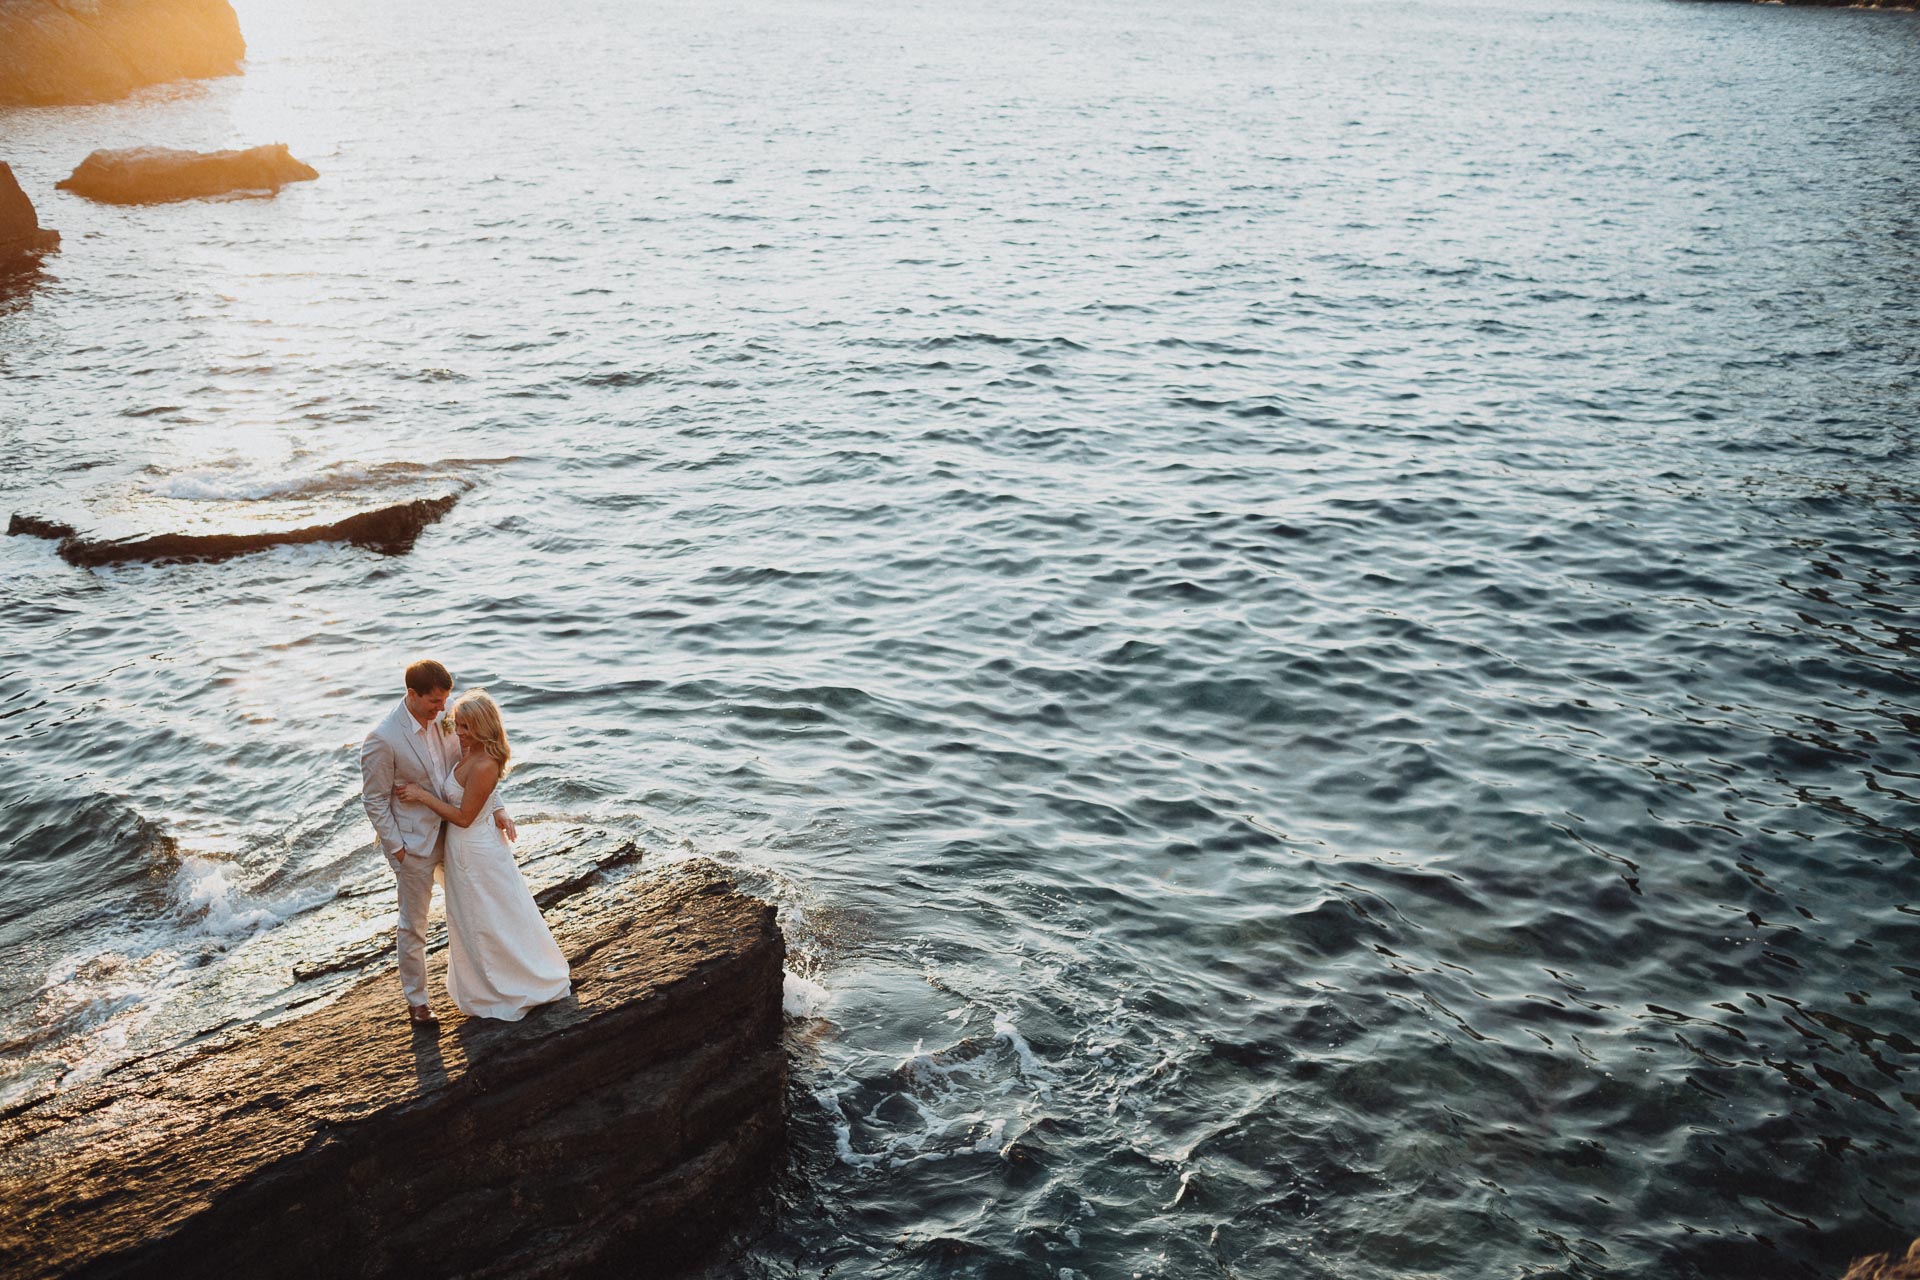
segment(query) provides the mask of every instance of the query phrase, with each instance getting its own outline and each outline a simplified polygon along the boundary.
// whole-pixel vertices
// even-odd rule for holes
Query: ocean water
[[[382,963],[393,909],[357,800],[356,747],[420,652],[496,693],[525,763],[508,787],[536,884],[633,837],[653,862],[716,858],[779,904],[790,935],[794,1144],[771,1217],[746,1223],[716,1277],[1820,1277],[1920,1232],[1912,1137],[1920,1093],[1920,627],[1919,20],[1914,15],[1637,0],[1297,0],[686,3],[240,5],[248,74],[90,108],[0,111],[0,148],[66,247],[0,302],[0,508],[110,531],[290,524],[452,491],[460,503],[404,557],[322,544],[209,563],[71,569],[39,538],[0,539],[0,1107],[244,1020],[282,1016]],[[288,144],[323,175],[274,197],[107,209],[51,189],[94,147]]]

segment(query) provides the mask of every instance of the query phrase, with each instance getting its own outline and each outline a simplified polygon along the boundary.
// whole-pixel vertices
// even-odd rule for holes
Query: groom
[[[435,870],[444,861],[444,825],[441,818],[423,804],[395,800],[393,791],[399,782],[409,782],[441,796],[446,778],[461,755],[456,736],[441,720],[454,682],[447,668],[436,660],[419,660],[405,671],[406,695],[367,736],[361,750],[364,807],[374,827],[380,849],[397,879],[399,906],[397,934],[399,974],[411,1024],[430,1025],[438,1022],[427,1003],[425,936]],[[511,841],[517,833],[495,790],[491,805],[495,822]]]

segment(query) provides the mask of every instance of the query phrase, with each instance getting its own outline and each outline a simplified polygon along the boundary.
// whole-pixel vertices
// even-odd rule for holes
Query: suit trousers
[[[408,852],[396,862],[390,859],[396,875],[399,910],[396,934],[399,974],[403,992],[410,1005],[427,1004],[426,938],[431,897],[436,874],[444,864],[445,830],[444,824],[436,835],[430,855]]]

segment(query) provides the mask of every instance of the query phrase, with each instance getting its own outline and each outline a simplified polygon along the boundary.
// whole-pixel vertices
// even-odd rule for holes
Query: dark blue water
[[[578,829],[641,837],[652,859],[717,858],[781,904],[794,956],[795,1149],[775,1219],[740,1239],[715,1274],[778,1277],[1821,1276],[1918,1232],[1911,1136],[1920,1087],[1917,359],[1920,26],[1913,15],[1628,1],[1017,5],[584,3],[553,21],[492,0],[452,9],[242,4],[248,75],[101,107],[0,113],[0,144],[66,249],[0,308],[0,507],[112,530],[288,523],[425,493],[463,496],[407,557],[318,545],[214,564],[72,570],[39,539],[0,538],[0,1100],[14,1102],[238,1019],[279,1016],[379,963],[392,906],[358,806],[355,748],[418,651],[495,692],[526,764],[509,786],[535,883],[568,873]],[[272,199],[104,209],[50,190],[91,148],[147,142],[206,147],[284,140],[324,176]]]

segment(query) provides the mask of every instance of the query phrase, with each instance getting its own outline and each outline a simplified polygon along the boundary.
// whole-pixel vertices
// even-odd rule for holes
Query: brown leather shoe
[[[410,1023],[415,1026],[437,1026],[440,1021],[427,1004],[408,1004],[408,1018]]]

